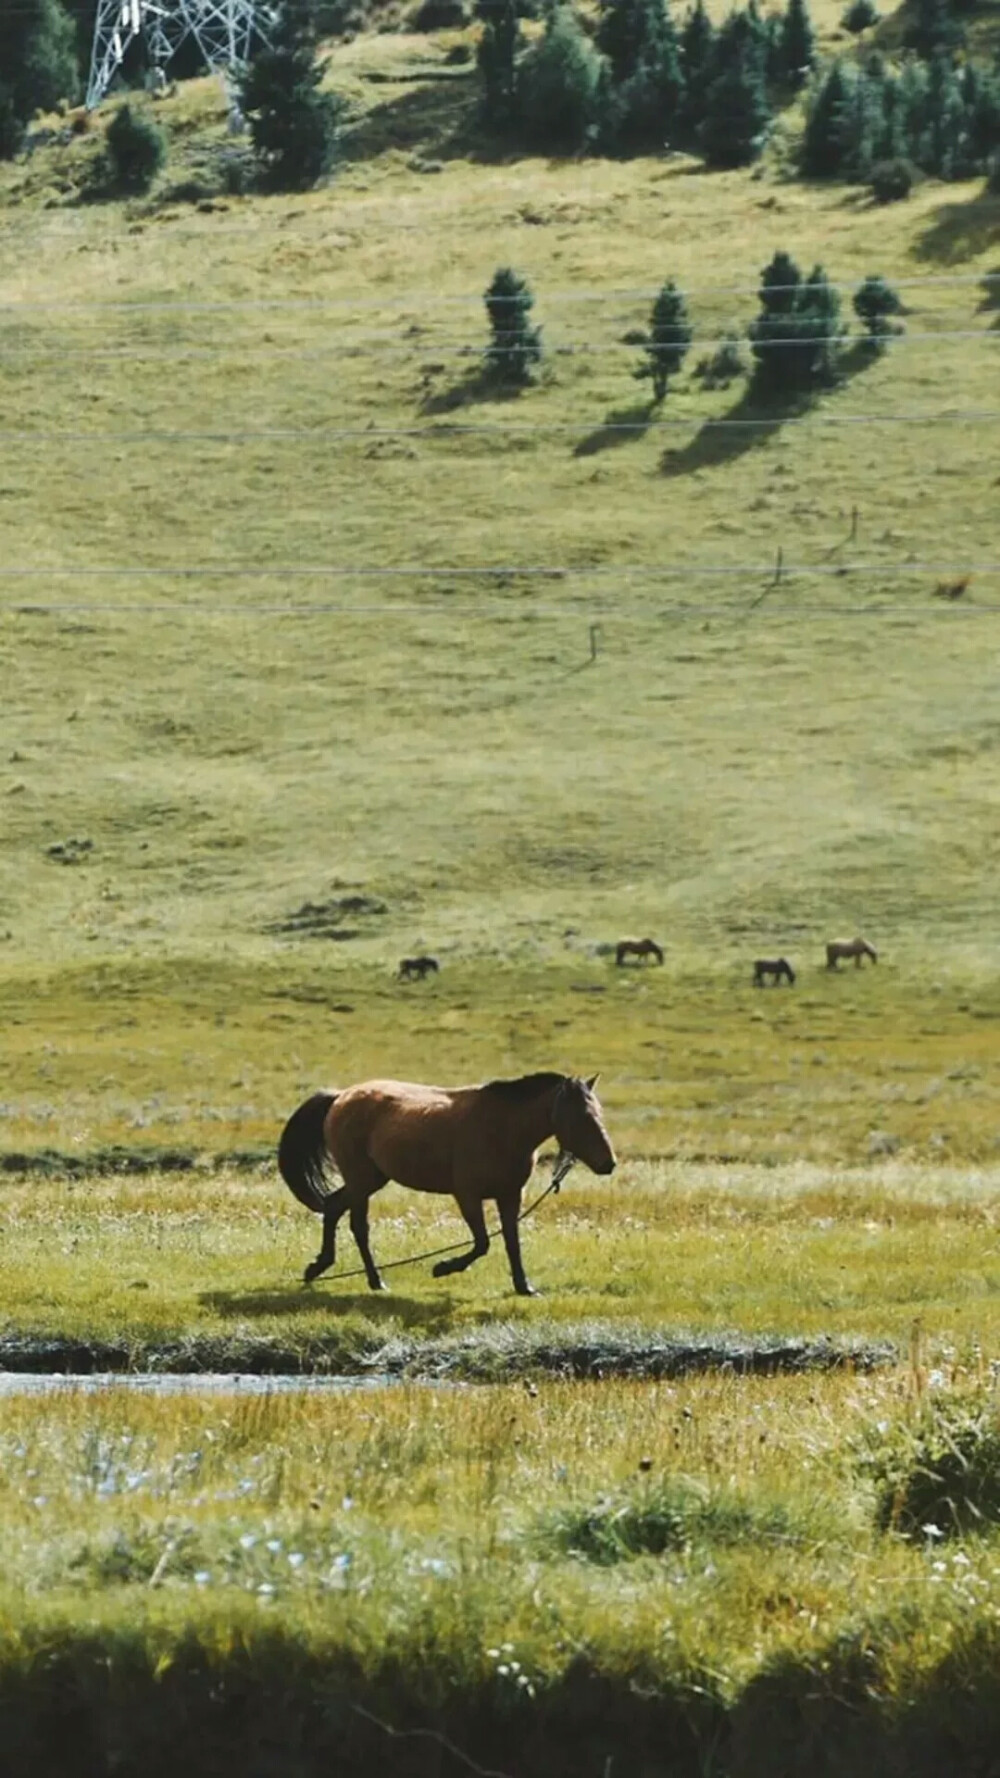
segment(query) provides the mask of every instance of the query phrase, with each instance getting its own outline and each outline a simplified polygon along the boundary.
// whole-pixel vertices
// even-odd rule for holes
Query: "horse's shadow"
[[[448,1331],[455,1323],[459,1300],[450,1293],[443,1293],[430,1300],[376,1292],[351,1292],[339,1295],[334,1289],[300,1286],[296,1288],[251,1290],[214,1290],[200,1293],[198,1303],[224,1318],[267,1317],[321,1312],[332,1319],[359,1316],[376,1323],[394,1322],[408,1328],[433,1333]]]
[[[637,441],[644,437],[650,427],[657,403],[648,400],[629,407],[611,411],[601,423],[575,446],[573,456],[579,458],[588,457],[606,449]]]

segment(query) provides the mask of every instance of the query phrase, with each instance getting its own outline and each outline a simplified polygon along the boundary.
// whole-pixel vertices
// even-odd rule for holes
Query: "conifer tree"
[[[681,119],[683,128],[691,134],[698,129],[704,119],[708,89],[714,74],[714,55],[716,31],[705,9],[704,0],[697,0],[685,21],[680,40],[680,57],[685,90]]]
[[[802,170],[809,177],[829,177],[843,173],[847,156],[847,122],[854,97],[854,83],[843,62],[837,60],[833,64],[812,100],[803,138],[801,160]]]
[[[783,78],[793,90],[797,90],[805,81],[815,61],[816,53],[815,38],[806,0],[788,0],[788,7],[782,22],[780,42],[780,56]]]
[[[637,378],[652,378],[654,400],[659,403],[666,396],[669,379],[678,373],[689,349],[692,333],[684,296],[671,279],[663,285],[654,303],[650,323],[649,335],[645,348],[647,360],[634,371]]]
[[[507,266],[497,270],[484,297],[492,336],[485,357],[488,371],[500,381],[513,386],[523,385],[528,379],[530,367],[541,359],[541,330],[531,325],[529,317],[535,302],[528,284]]]
[[[902,304],[897,293],[881,275],[870,274],[855,293],[853,300],[854,310],[866,328],[868,345],[874,353],[880,353],[893,332],[892,319],[901,312]]]
[[[477,53],[477,62],[482,88],[482,110],[485,121],[497,130],[510,129],[518,114],[517,61],[522,42],[516,0],[479,0],[478,14],[484,23]]]
[[[726,28],[717,40],[714,60],[723,64],[707,91],[705,115],[700,134],[701,144],[709,165],[722,168],[746,165],[756,158],[763,146],[771,116],[766,89],[763,61],[764,47],[750,24],[741,30]],[[746,20],[745,15],[736,15],[735,26]]]
[[[53,109],[61,98],[73,99],[79,80],[74,23],[58,0],[0,0],[0,157],[18,151],[24,126],[37,109]]]
[[[679,46],[673,22],[664,0],[605,0],[597,41],[609,61],[612,92],[608,133],[627,146],[660,146],[679,139],[684,86]]]
[[[263,46],[247,67],[240,84],[240,105],[248,120],[254,151],[266,182],[277,189],[299,190],[311,187],[330,166],[335,155],[339,104],[334,97],[319,90],[324,68],[315,58],[315,38],[308,18],[284,8],[272,30],[270,46]]]
[[[794,261],[785,252],[777,252],[762,274],[759,315],[748,331],[756,364],[754,380],[758,392],[777,397],[806,392],[831,381],[843,333],[839,317],[839,297],[820,266],[816,266],[805,281]]]

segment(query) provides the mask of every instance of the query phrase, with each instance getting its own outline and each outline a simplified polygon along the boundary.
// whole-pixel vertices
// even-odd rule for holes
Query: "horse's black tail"
[[[322,1214],[331,1189],[326,1176],[324,1128],[327,1113],[338,1096],[335,1092],[316,1092],[291,1115],[281,1134],[277,1156],[279,1172],[295,1198],[311,1211]]]

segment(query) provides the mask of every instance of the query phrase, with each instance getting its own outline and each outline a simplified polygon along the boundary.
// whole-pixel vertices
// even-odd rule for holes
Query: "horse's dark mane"
[[[514,1079],[494,1079],[483,1084],[485,1088],[504,1097],[518,1101],[533,1098],[545,1090],[559,1086],[568,1077],[556,1072],[542,1071]]]

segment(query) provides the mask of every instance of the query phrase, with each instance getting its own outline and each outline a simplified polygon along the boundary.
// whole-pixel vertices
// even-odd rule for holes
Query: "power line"
[[[223,428],[199,430],[138,429],[110,431],[50,431],[39,429],[1,429],[0,443],[51,445],[55,443],[114,446],[157,443],[235,443],[348,440],[364,444],[387,439],[421,439],[440,440],[455,436],[515,437],[558,434],[620,434],[683,430],[714,431],[783,430],[791,425],[846,426],[991,424],[1000,421],[1000,409],[971,409],[945,413],[914,412],[837,414],[822,411],[765,417],[698,420],[687,418],[608,422],[594,421],[471,422],[442,419],[420,426]]]
[[[698,562],[575,565],[513,564],[478,564],[466,566],[405,564],[386,567],[361,564],[257,564],[217,563],[174,565],[0,565],[0,579],[227,579],[310,578],[373,580],[419,579],[424,580],[504,579],[553,581],[627,578],[666,579],[761,577],[774,573],[774,559],[736,563]],[[832,563],[782,562],[781,577],[849,578],[863,573],[894,578],[1000,576],[999,560],[967,563],[928,561]]]
[[[0,617],[24,617],[81,614],[129,617],[204,615],[210,617],[231,616],[295,618],[314,616],[359,617],[407,617],[453,621],[459,614],[463,620],[510,615],[510,606],[480,601],[457,614],[452,605],[433,607],[401,603],[375,604],[349,604],[320,601],[294,604],[209,602],[196,600],[142,606],[107,602],[33,602],[29,605],[0,607]],[[821,617],[899,617],[990,616],[1000,613],[1000,603],[928,604],[920,608],[883,603],[817,605],[794,608],[743,602],[720,605],[693,604],[664,607],[653,614],[634,614],[606,604],[566,606],[532,605],[530,614],[581,623],[590,619],[648,628],[660,622],[699,617],[731,618],[749,615],[792,618],[796,621]]]
[[[215,301],[175,298],[109,301],[97,299],[59,302],[27,298],[0,302],[0,316],[29,309],[34,313],[144,313],[163,312],[214,313],[250,312],[258,310],[299,312],[338,309],[382,309],[395,307],[392,298],[298,298],[252,297]],[[568,291],[546,292],[545,303],[624,302],[650,301],[658,295],[658,287],[603,290],[596,286],[580,286]],[[1000,272],[969,274],[924,274],[892,280],[896,289],[970,286],[1000,291]],[[407,310],[432,303],[436,307],[483,303],[484,292],[448,295],[436,290],[416,292],[411,290],[406,293]],[[719,294],[755,296],[790,290],[789,284],[721,285],[686,286],[684,296]],[[830,288],[845,292],[856,288],[855,281],[830,281]],[[516,302],[519,298],[513,296],[495,300]]]
[[[429,353],[482,358],[495,348],[482,340],[436,340],[431,337],[414,338],[408,346],[370,344],[366,342],[399,341],[399,330],[367,330],[350,338],[339,338],[326,346],[253,348],[251,354],[237,343],[225,346],[160,347],[98,346],[80,349],[36,349],[31,341],[17,340],[4,349],[8,356],[30,357],[32,363],[75,362],[158,362],[249,361],[255,364],[267,361],[309,361],[347,355],[405,360]],[[991,328],[909,331],[887,336],[884,344],[893,351],[904,345],[976,340],[1000,348],[1000,334]],[[585,338],[581,340],[569,336],[548,346],[548,356],[605,355],[612,351],[640,351],[648,342]],[[798,336],[768,340],[768,347],[824,342],[828,336]],[[692,335],[691,347],[719,347],[719,334]]]

